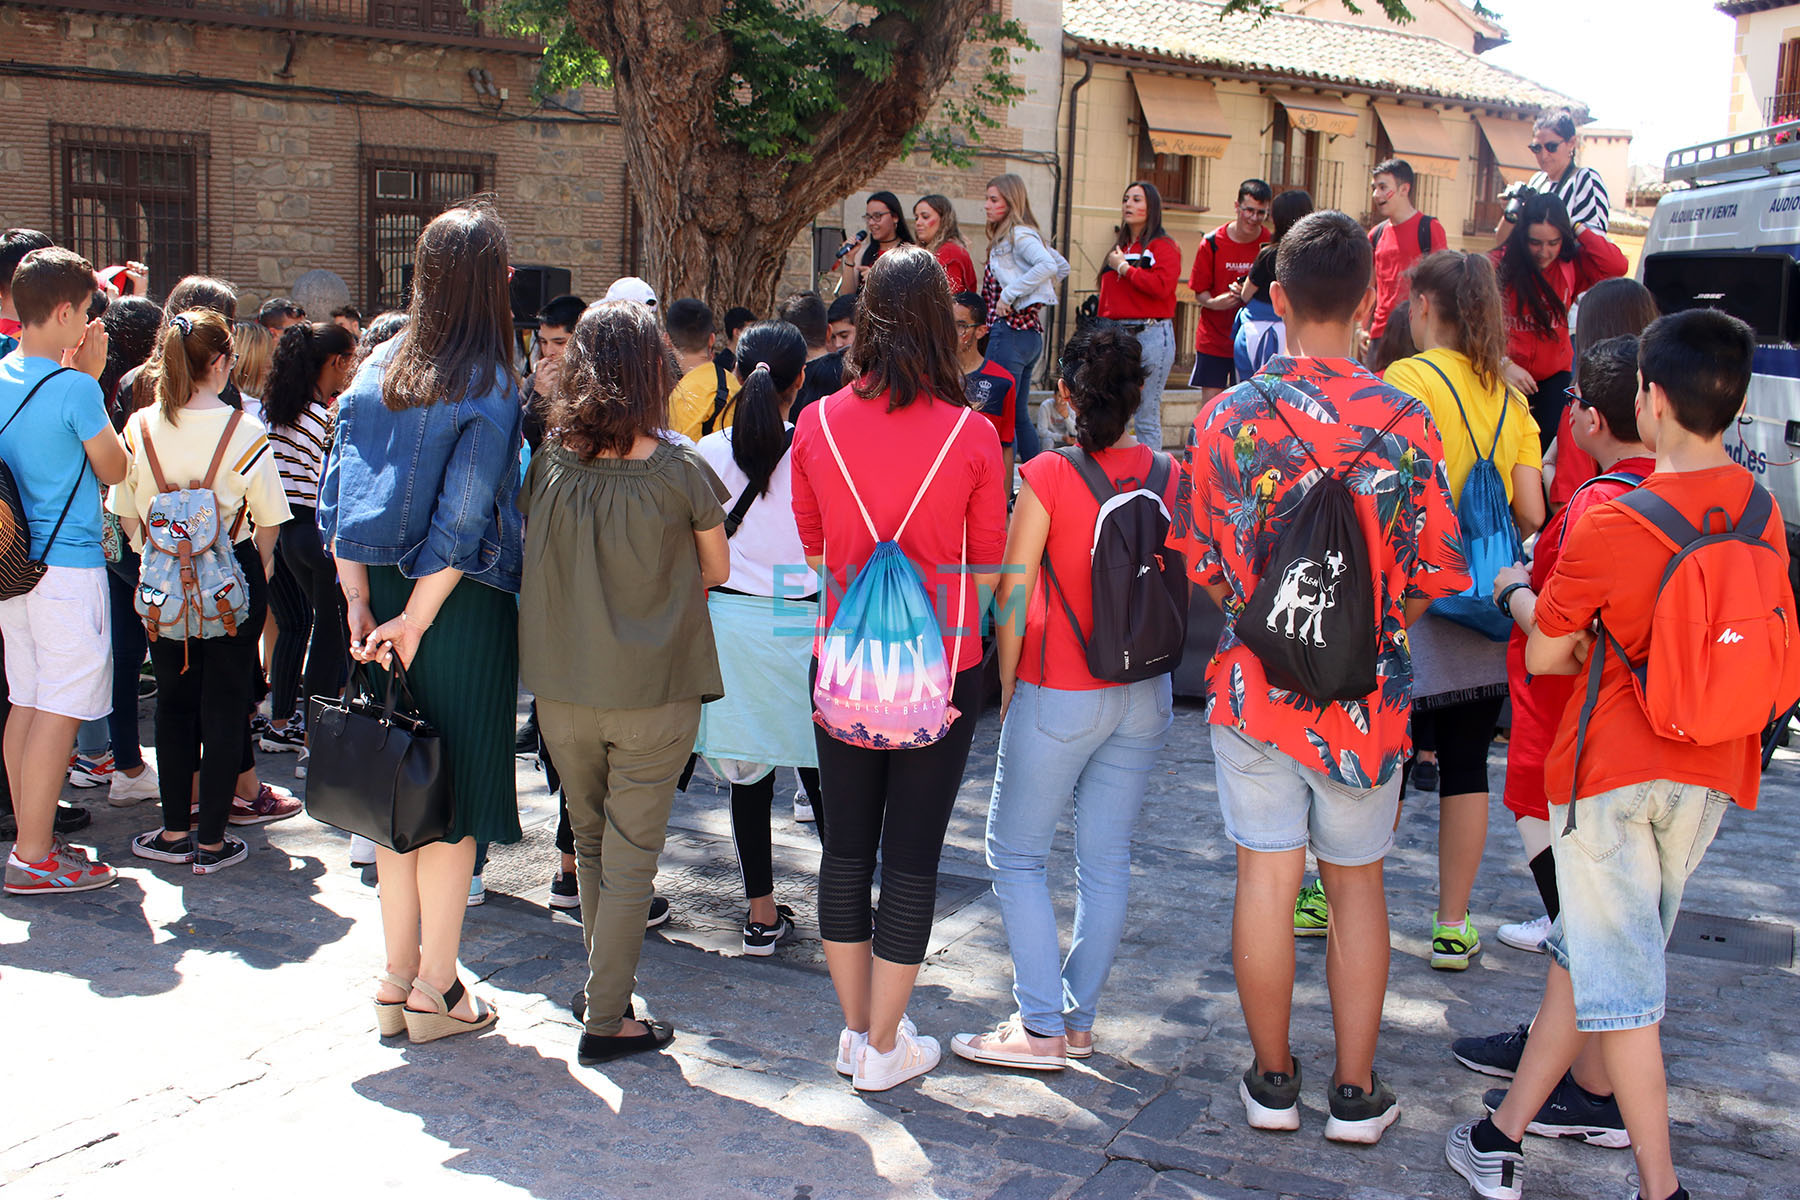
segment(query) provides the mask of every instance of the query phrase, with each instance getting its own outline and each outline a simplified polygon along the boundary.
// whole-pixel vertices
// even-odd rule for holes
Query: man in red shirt
[[[1202,307],[1196,339],[1196,356],[1189,386],[1201,388],[1203,406],[1236,380],[1233,353],[1233,323],[1241,302],[1236,287],[1249,272],[1261,247],[1272,238],[1265,226],[1273,193],[1268,182],[1253,178],[1241,182],[1233,221],[1204,236],[1198,249],[1189,282]]]
[[[1370,340],[1381,337],[1393,308],[1408,299],[1410,289],[1406,272],[1423,254],[1447,248],[1447,235],[1441,222],[1420,212],[1413,204],[1414,170],[1406,161],[1396,158],[1381,162],[1373,171],[1372,208],[1383,220],[1369,233],[1373,245],[1376,304],[1366,332]]]

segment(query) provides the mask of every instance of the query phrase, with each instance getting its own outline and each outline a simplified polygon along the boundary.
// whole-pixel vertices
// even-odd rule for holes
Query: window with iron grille
[[[489,154],[363,146],[362,151],[365,215],[365,293],[371,313],[406,307],[410,297],[415,246],[419,234],[433,218],[464,199],[494,189],[495,157]]]
[[[1476,176],[1470,217],[1464,228],[1465,236],[1476,236],[1493,231],[1500,223],[1505,205],[1498,197],[1506,185],[1501,174],[1498,161],[1484,134],[1477,137],[1478,148]]]
[[[209,142],[205,134],[66,125],[51,126],[56,240],[85,256],[97,267],[137,260],[149,265],[151,292],[162,296],[183,276],[205,270],[208,259],[206,207]]]

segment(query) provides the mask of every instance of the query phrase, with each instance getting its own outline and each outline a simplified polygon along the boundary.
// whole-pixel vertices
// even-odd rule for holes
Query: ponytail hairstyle
[[[1432,253],[1418,260],[1409,272],[1412,296],[1428,295],[1434,312],[1452,334],[1452,347],[1468,358],[1479,382],[1490,391],[1501,391],[1503,384],[1501,362],[1505,355],[1507,339],[1500,291],[1495,269],[1486,254],[1466,254],[1459,251],[1445,250]]]
[[[357,338],[335,322],[303,321],[284,330],[275,348],[263,397],[266,424],[272,429],[293,427],[315,399],[315,388],[326,364],[336,357],[355,355]]]
[[[784,322],[766,321],[751,324],[739,338],[736,348],[736,373],[744,385],[738,395],[732,428],[731,451],[736,464],[749,478],[748,487],[758,496],[767,495],[771,478],[787,450],[781,402],[792,397],[804,374],[807,346],[798,328]]]
[[[1525,324],[1541,333],[1550,334],[1567,316],[1566,306],[1532,259],[1529,244],[1529,230],[1536,224],[1551,224],[1561,233],[1562,243],[1559,259],[1570,262],[1579,254],[1579,244],[1563,201],[1553,193],[1527,192],[1523,196],[1520,212],[1504,244],[1498,267],[1498,275],[1508,308]]]
[[[166,420],[172,425],[178,423],[178,414],[192,397],[216,360],[222,356],[229,359],[233,352],[233,340],[228,320],[215,310],[196,308],[168,316],[161,333],[156,354],[145,372],[152,375],[152,391]]]
[[[1147,374],[1142,364],[1141,347],[1137,337],[1110,326],[1102,325],[1076,332],[1065,345],[1059,360],[1059,376],[1068,388],[1076,415],[1076,438],[1083,451],[1093,454],[1114,445],[1130,426],[1137,411]]]
[[[947,197],[941,194],[934,193],[922,196],[919,202],[927,205],[936,213],[940,221],[937,234],[929,243],[919,243],[934,253],[940,245],[952,243],[968,248],[966,240],[962,234],[953,204]]]

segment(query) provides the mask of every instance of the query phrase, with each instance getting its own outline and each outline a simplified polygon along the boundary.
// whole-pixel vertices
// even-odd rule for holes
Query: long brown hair
[[[990,245],[1001,240],[1010,234],[1014,227],[1022,224],[1037,230],[1038,224],[1031,210],[1028,191],[1024,180],[1017,174],[1007,173],[991,178],[986,186],[998,191],[1008,207],[1007,215],[999,222],[987,222],[986,229]]]
[[[605,301],[590,306],[579,319],[571,336],[556,390],[550,398],[548,424],[565,448],[586,462],[601,454],[626,456],[640,436],[653,436],[668,425],[668,401],[676,376],[675,358],[658,325],[652,309],[632,301]]]
[[[177,423],[180,410],[187,404],[216,359],[222,355],[229,359],[233,352],[233,338],[228,320],[213,309],[195,308],[169,316],[160,333],[157,352],[145,370],[152,380],[152,391],[165,419],[172,425]]]
[[[1468,358],[1481,385],[1491,391],[1500,389],[1503,382],[1501,363],[1506,351],[1506,334],[1501,295],[1495,270],[1487,255],[1445,250],[1434,252],[1419,260],[1410,271],[1412,296],[1429,295],[1434,313],[1452,333],[1453,348]]]
[[[383,376],[382,400],[391,411],[444,401],[455,403],[490,386],[497,373],[516,385],[511,350],[514,334],[510,303],[507,228],[497,212],[485,202],[472,202],[445,211],[429,223],[417,239],[408,326]]]
[[[931,252],[915,245],[901,245],[880,256],[866,278],[856,310],[855,333],[849,364],[856,379],[852,390],[865,399],[888,392],[890,412],[909,406],[922,393],[953,404],[966,404],[962,373],[956,358],[956,335],[947,278]]]
[[[1577,363],[1587,350],[1601,341],[1624,335],[1637,336],[1661,315],[1654,298],[1644,285],[1633,279],[1622,277],[1599,281],[1582,296],[1575,338]]]
[[[945,195],[934,193],[922,196],[919,202],[931,208],[939,216],[938,234],[928,242],[920,242],[924,247],[935,252],[940,245],[952,243],[968,248],[967,243],[961,232],[957,216],[952,202]]]

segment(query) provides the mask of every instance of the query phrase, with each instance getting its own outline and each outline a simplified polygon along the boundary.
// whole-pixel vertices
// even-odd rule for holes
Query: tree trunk
[[[684,296],[700,297],[717,312],[741,303],[761,314],[772,314],[787,248],[817,213],[842,200],[895,158],[907,134],[922,123],[959,61],[959,52],[986,0],[920,0],[916,19],[882,15],[866,31],[868,39],[893,45],[894,69],[879,81],[845,68],[836,83],[844,108],[814,122],[808,157],[756,157],[729,137],[716,120],[714,98],[733,73],[732,47],[713,30],[731,0],[569,0],[570,14],[580,32],[609,61],[624,138],[628,185],[640,212],[647,248],[645,276],[665,303]]]

